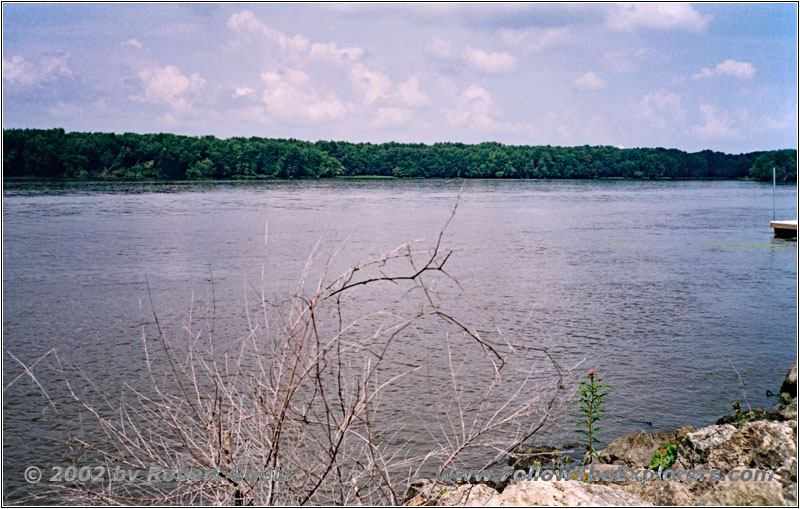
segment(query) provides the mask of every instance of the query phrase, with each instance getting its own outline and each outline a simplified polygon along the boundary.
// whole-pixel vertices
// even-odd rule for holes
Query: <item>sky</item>
[[[2,119],[4,128],[63,128],[69,131],[124,132],[283,138],[361,142],[495,142],[520,145],[608,145],[620,147],[664,147],[692,151],[709,149],[732,153],[798,147],[798,63],[797,5],[792,3],[665,3],[482,3],[345,4],[29,3],[2,4]]]

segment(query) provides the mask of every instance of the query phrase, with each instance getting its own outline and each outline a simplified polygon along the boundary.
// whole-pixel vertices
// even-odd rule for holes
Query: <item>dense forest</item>
[[[784,150],[733,155],[707,150],[690,154],[676,149],[652,148],[623,149],[606,146],[557,147],[553,146],[512,146],[495,143],[468,145],[459,143],[415,144],[387,143],[380,144],[327,141],[309,142],[291,139],[240,138],[218,139],[212,136],[195,137],[164,134],[67,133],[63,130],[8,129],[3,131],[3,177],[80,178],[323,178],[357,176],[380,176],[406,178],[567,178],[576,179],[616,177],[640,179],[698,178],[754,178],[771,181],[773,165],[780,181],[796,181],[796,150]]]

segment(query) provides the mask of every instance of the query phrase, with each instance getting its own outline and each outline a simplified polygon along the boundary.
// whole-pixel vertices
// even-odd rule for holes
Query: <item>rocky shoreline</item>
[[[798,506],[797,479],[798,460],[797,439],[797,365],[795,361],[780,388],[780,406],[775,410],[767,412],[756,410],[742,413],[735,403],[734,415],[721,418],[717,424],[697,429],[688,426],[680,429],[650,433],[639,431],[616,439],[600,452],[598,460],[592,466],[595,471],[617,470],[624,467],[632,469],[648,469],[655,451],[669,444],[673,470],[718,470],[725,479],[711,482],[682,480],[678,481],[656,480],[649,482],[602,480],[587,482],[577,480],[523,480],[517,483],[512,479],[502,483],[446,483],[423,479],[413,482],[406,493],[405,504],[411,506],[427,505],[450,506],[692,506]],[[521,458],[509,463],[516,468],[526,469],[533,465],[553,464],[558,461],[560,451],[549,448],[529,448],[519,451]],[[756,470],[770,470],[774,473],[770,479],[735,482],[726,479],[729,473],[742,478],[753,476]]]

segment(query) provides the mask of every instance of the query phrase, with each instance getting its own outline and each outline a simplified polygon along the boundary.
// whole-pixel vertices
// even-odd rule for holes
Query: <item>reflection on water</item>
[[[765,391],[775,390],[796,354],[796,242],[774,239],[768,224],[772,211],[772,187],[751,182],[468,181],[443,243],[455,252],[447,265],[471,295],[509,331],[520,331],[530,345],[547,346],[567,366],[583,361],[582,369],[595,369],[614,388],[607,400],[608,419],[602,437],[608,439],[632,430],[711,424],[742,396],[731,362],[742,376],[751,406],[771,405]],[[329,272],[336,274],[358,260],[418,239],[430,247],[448,216],[462,183],[454,181],[352,181],[182,182],[4,182],[3,277],[4,387],[23,370],[5,351],[30,364],[52,347],[110,388],[141,376],[141,324],[151,328],[150,295],[168,332],[179,331],[192,303],[207,302],[213,279],[219,337],[239,337],[246,332],[245,292],[262,285],[276,306],[292,292],[314,245],[323,258],[337,250]],[[26,464],[53,464],[65,454],[45,398],[27,378],[4,393],[4,482],[7,493],[23,485],[21,473]],[[575,440],[576,409],[566,408],[538,440],[558,445]],[[424,350],[411,344],[398,364],[410,365],[437,352],[438,331],[430,329]],[[795,187],[780,187],[777,198],[779,217],[795,217]],[[40,380],[52,398],[65,397],[62,382],[42,364]],[[397,392],[398,417],[415,404],[413,388]]]

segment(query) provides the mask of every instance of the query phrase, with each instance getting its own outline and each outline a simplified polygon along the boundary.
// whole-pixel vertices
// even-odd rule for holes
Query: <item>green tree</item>
[[[390,143],[379,144],[324,141],[313,143],[292,139],[232,138],[221,140],[213,136],[193,137],[164,134],[67,133],[62,129],[5,129],[3,133],[3,177],[59,177],[188,178],[228,178],[262,176],[289,178],[320,178],[361,175],[384,175],[447,178],[592,178],[613,177],[636,178],[741,178],[749,176],[763,180],[771,179],[771,167],[776,166],[781,181],[796,181],[796,150],[783,150],[732,155],[708,150],[690,154],[679,150],[659,148],[621,149],[605,146],[556,147],[550,146],[508,146],[495,142],[470,145],[459,143],[437,143],[433,145]]]
[[[772,181],[772,169],[775,168],[776,172],[776,179],[784,182],[797,180],[797,153],[793,150],[781,150],[767,152],[759,155],[752,166],[749,171],[749,177],[764,181]]]
[[[206,178],[212,176],[214,172],[215,168],[214,164],[208,157],[196,162],[188,169],[186,173],[186,177],[193,178]]]

